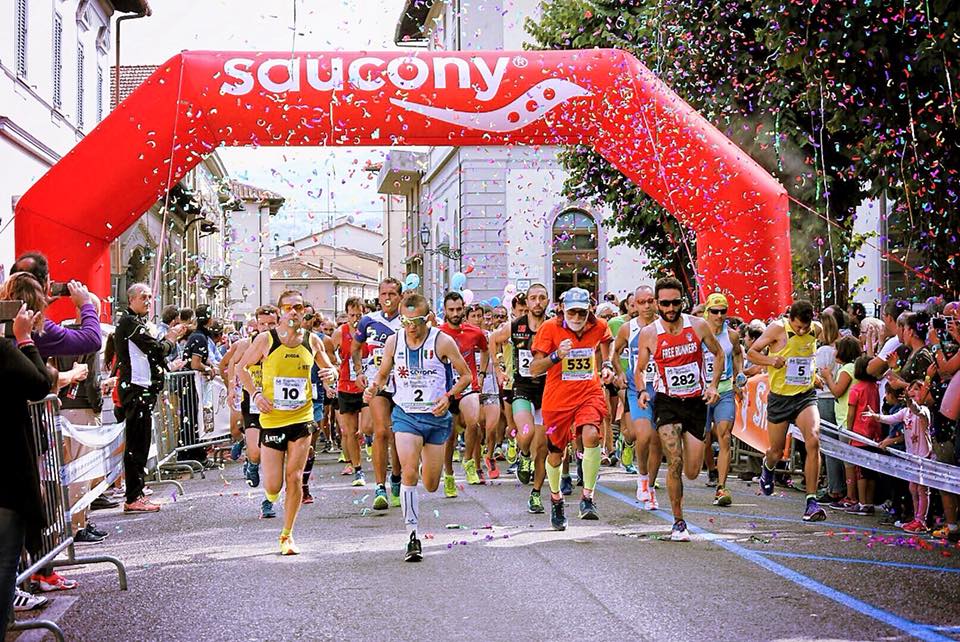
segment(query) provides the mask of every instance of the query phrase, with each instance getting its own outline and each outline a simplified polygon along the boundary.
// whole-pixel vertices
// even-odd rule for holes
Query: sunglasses
[[[503,314],[497,314],[493,315],[493,318],[498,319],[506,319],[507,317],[507,315]]]
[[[582,317],[587,317],[589,313],[588,310],[581,309],[577,308],[578,309],[567,309],[565,313],[571,316]]]
[[[284,313],[290,312],[291,310],[301,314],[306,307],[302,304],[284,304],[280,306],[280,310]]]
[[[726,315],[728,310],[727,308],[712,308],[708,309],[709,314],[718,315]]]
[[[401,325],[405,327],[412,325],[422,325],[426,324],[427,316],[423,315],[424,316],[410,317],[401,317]]]
[[[310,321],[314,319],[316,315],[313,313],[308,313],[304,315],[304,320],[306,321]]]
[[[659,300],[658,303],[661,307],[682,307],[683,303],[683,299],[674,299],[672,300]]]
[[[653,304],[657,301],[653,298],[648,298],[646,299],[638,299],[636,300],[636,304],[643,305],[648,305]]]

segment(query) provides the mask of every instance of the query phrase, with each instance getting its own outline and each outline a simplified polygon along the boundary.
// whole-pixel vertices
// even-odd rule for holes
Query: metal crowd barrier
[[[67,486],[64,474],[63,440],[58,418],[61,403],[56,395],[49,395],[42,401],[29,404],[33,440],[37,450],[42,505],[46,524],[40,535],[40,541],[36,549],[24,551],[16,581],[17,586],[29,580],[32,575],[46,567],[71,566],[101,563],[110,563],[116,566],[121,590],[127,590],[126,569],[120,560],[112,556],[76,557],[70,523]],[[43,628],[49,631],[59,640],[64,640],[63,633],[57,624],[49,620],[37,620],[11,621],[8,631]],[[56,559],[66,552],[66,559]]]
[[[960,467],[915,456],[905,452],[891,448],[881,449],[878,443],[830,422],[821,420],[820,443],[821,452],[850,464],[860,466],[886,475],[940,490],[953,494],[960,494]],[[840,438],[852,439],[877,449],[882,452],[872,451],[852,446]],[[791,425],[791,431],[798,439],[803,440],[799,430]]]

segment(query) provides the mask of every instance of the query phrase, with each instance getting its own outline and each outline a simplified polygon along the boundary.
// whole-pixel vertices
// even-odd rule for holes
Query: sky
[[[403,0],[156,0],[150,0],[153,16],[124,22],[121,28],[121,65],[159,64],[183,50],[306,51],[343,50],[392,50],[394,30],[404,4]],[[382,214],[382,199],[376,192],[376,175],[361,171],[368,161],[381,162],[388,148],[221,148],[218,152],[233,178],[279,193],[288,200],[271,227],[280,241],[307,236],[329,217],[354,216],[357,221],[379,226]]]

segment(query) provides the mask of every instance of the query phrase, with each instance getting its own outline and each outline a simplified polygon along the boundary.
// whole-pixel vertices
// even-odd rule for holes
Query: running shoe
[[[444,493],[447,498],[454,498],[458,496],[456,480],[454,475],[444,475]]]
[[[455,462],[460,462],[461,460],[461,454],[459,449],[455,448],[453,453],[452,460]]]
[[[275,518],[276,514],[273,503],[267,499],[265,499],[261,502],[260,517],[262,519],[266,519]]]
[[[463,461],[463,468],[468,485],[478,485],[482,483],[479,476],[474,460],[468,459]]]
[[[515,462],[518,453],[517,448],[516,439],[509,439],[506,454],[506,458],[511,464]]]
[[[375,497],[373,503],[373,508],[377,510],[387,510],[389,507],[389,501],[387,497],[387,493],[384,485],[379,484],[375,492]]]
[[[394,482],[391,478],[389,504],[394,507],[400,507],[401,505],[400,497],[401,489],[401,481]]]
[[[532,514],[540,514],[544,513],[544,509],[540,492],[532,490],[528,499],[528,512]]]
[[[836,510],[845,511],[852,506],[856,505],[857,502],[845,497],[840,499],[832,502],[827,505],[830,509]]]
[[[487,458],[486,463],[487,468],[489,477],[491,480],[496,479],[500,477],[500,472],[496,463],[496,458]]]
[[[616,468],[619,464],[620,460],[619,455],[615,452],[614,452],[610,454],[610,466]]]
[[[593,498],[587,497],[582,497],[579,506],[579,519],[593,521],[600,519]]]
[[[529,484],[532,476],[533,468],[533,464],[532,457],[521,452],[518,452],[518,466],[516,470],[517,479],[521,484],[525,485]]]
[[[680,519],[681,520],[676,520],[672,528],[670,540],[676,542],[687,542],[691,541],[691,536],[684,520]]]
[[[808,499],[805,512],[802,517],[803,521],[811,522],[826,521],[826,514],[824,510],[815,499]]]
[[[100,529],[98,529],[94,522],[88,520],[84,529],[94,535],[101,537],[108,537],[109,533]]]
[[[624,472],[627,474],[633,475],[637,475],[638,474],[638,470],[636,466],[633,464],[629,464],[631,465],[625,465],[624,468]]]
[[[30,579],[37,584],[41,592],[49,592],[65,590],[71,590],[77,588],[78,584],[76,580],[69,579],[61,575],[53,570],[50,575],[33,574]]]
[[[281,535],[279,539],[280,551],[281,555],[287,556],[290,555],[296,555],[300,554],[300,549],[295,543],[291,533],[291,535]]]
[[[342,470],[340,474],[344,476],[350,475],[354,473],[354,468],[352,464],[348,462]]]
[[[915,519],[910,522],[902,526],[902,530],[909,533],[915,534],[926,533],[928,529],[925,524],[919,520]]]
[[[573,486],[572,479],[570,475],[564,475],[561,479],[561,494],[565,496],[572,495],[573,491]]]
[[[875,514],[875,507],[872,505],[858,503],[843,511],[849,514],[860,516],[869,516]]]
[[[74,543],[101,543],[106,537],[106,535],[97,535],[85,529],[79,529],[74,536]]]
[[[161,507],[157,504],[155,504],[142,497],[141,498],[131,503],[125,503],[123,509],[123,513],[147,513],[158,512]]]
[[[634,466],[634,458],[635,448],[634,444],[623,444],[621,452],[621,460],[625,468],[629,469],[630,467]]]
[[[519,461],[515,459],[509,466],[507,470],[507,474],[512,476],[516,475],[519,465]]]
[[[759,478],[759,485],[762,492],[765,496],[769,496],[773,494],[774,490],[774,471],[768,468],[762,460],[761,462],[761,472]]]
[[[944,539],[953,543],[960,542],[960,528],[956,529],[950,529],[948,525],[944,525],[930,533],[931,536],[937,539]]]
[[[475,467],[479,481],[479,485],[484,485],[488,482],[484,471],[482,465]]]
[[[259,464],[250,462],[245,462],[244,476],[249,487],[257,487],[260,483]]]
[[[404,560],[406,562],[418,562],[422,560],[422,548],[420,540],[416,536],[416,531],[410,533],[410,537],[407,544]]]
[[[554,530],[563,531],[566,529],[568,523],[564,511],[564,501],[562,498],[558,499],[551,498],[551,524]]]
[[[651,511],[658,510],[659,506],[656,498],[655,489],[650,489],[649,495],[649,499],[644,502],[644,510]]]
[[[231,448],[231,457],[232,461],[238,461],[241,455],[244,446],[244,442],[242,439],[234,442]]]
[[[717,469],[713,469],[708,471],[708,479],[706,482],[706,486],[713,487],[717,486],[718,482],[718,478],[719,478]]]
[[[732,494],[726,487],[718,486],[713,503],[716,506],[727,507],[732,505]]]
[[[650,496],[649,481],[642,479],[638,479],[636,494],[636,498],[638,502],[642,504],[648,501]]]
[[[337,463],[346,463],[347,461],[345,452],[341,451],[340,455],[337,460]]]
[[[611,466],[611,459],[610,455],[605,452],[602,452],[601,457],[601,466]],[[578,475],[580,469],[578,465]]]
[[[495,447],[494,452],[493,459],[495,460],[504,461],[505,459],[502,447],[499,445]]]
[[[310,492],[309,487],[304,486],[302,493],[302,504],[310,504],[314,503],[314,498]]]
[[[366,485],[365,476],[362,470],[356,470],[354,473],[354,479],[351,485],[355,487],[362,487]]]
[[[16,588],[13,603],[14,611],[19,612],[28,611],[41,608],[48,605],[49,599],[43,596],[34,595],[19,588]]]

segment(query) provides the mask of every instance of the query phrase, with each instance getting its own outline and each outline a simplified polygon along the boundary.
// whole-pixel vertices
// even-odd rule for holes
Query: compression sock
[[[416,486],[401,485],[400,502],[405,525],[408,534],[415,532],[418,526],[419,500]]]
[[[276,503],[278,500],[280,496],[279,492],[275,493],[271,493],[266,491],[265,492],[266,499],[272,503]]]
[[[310,478],[315,461],[315,456],[314,451],[311,447],[310,453],[306,461],[302,476],[302,484],[305,488],[308,486]]]
[[[584,476],[583,484],[585,491],[585,495],[591,496],[596,485],[599,473],[601,458],[601,448],[598,446],[591,448],[584,448],[582,461],[582,465]]]
[[[545,464],[546,474],[551,492],[552,496],[556,497],[560,495],[560,487],[561,467],[551,465],[548,459]]]

